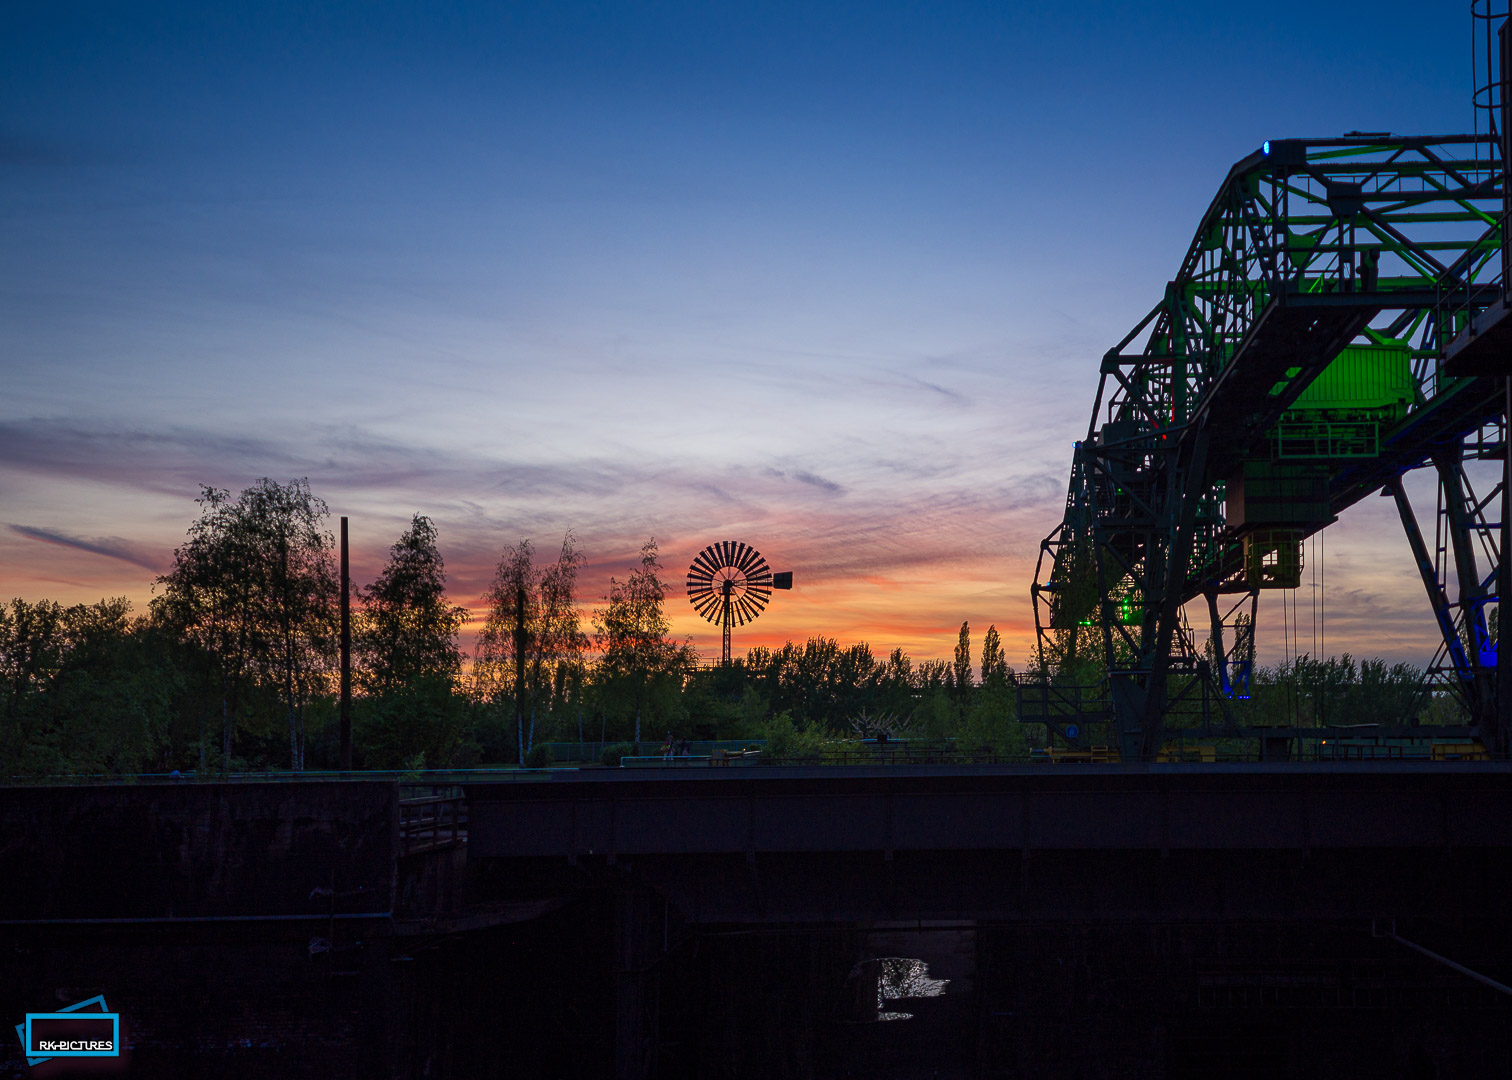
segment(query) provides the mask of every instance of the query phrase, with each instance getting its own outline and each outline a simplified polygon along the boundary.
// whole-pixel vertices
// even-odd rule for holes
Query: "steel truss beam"
[[[1504,306],[1505,178],[1495,135],[1368,137],[1274,141],[1234,165],[1200,222],[1181,266],[1159,301],[1106,356],[1086,438],[1075,446],[1064,520],[1044,542],[1033,589],[1043,678],[1063,681],[1105,676],[1113,707],[1112,731],[1126,759],[1153,759],[1173,718],[1185,713],[1208,724],[1215,703],[1229,726],[1228,699],[1244,695],[1253,654],[1256,589],[1287,585],[1286,574],[1256,567],[1274,541],[1232,518],[1226,485],[1246,464],[1277,460],[1280,422],[1348,346],[1372,346],[1410,357],[1411,401],[1371,429],[1370,451],[1335,452],[1327,438],[1307,444],[1321,488],[1318,513],[1283,530],[1300,566],[1301,542],[1371,492],[1394,493],[1444,634],[1441,666],[1477,721],[1489,721],[1494,710],[1496,665],[1487,638],[1487,606],[1496,602],[1499,550],[1485,513],[1502,488],[1476,499],[1463,463],[1486,454],[1486,429],[1503,423],[1503,380],[1485,375],[1450,376],[1444,369],[1445,346],[1497,305]],[[1455,560],[1455,601],[1416,528],[1399,477],[1431,462],[1449,498],[1437,526]],[[1183,621],[1184,604],[1206,596],[1211,630],[1205,650]],[[1218,601],[1225,593],[1240,596],[1224,615]]]

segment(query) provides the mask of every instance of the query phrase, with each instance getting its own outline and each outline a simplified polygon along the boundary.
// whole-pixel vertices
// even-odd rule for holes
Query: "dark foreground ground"
[[[0,1076],[285,1077],[323,1080],[444,1077],[879,1078],[1512,1077],[1512,998],[1407,948],[1388,931],[1506,984],[1512,981],[1505,778],[1488,771],[1475,784],[1424,789],[1407,773],[1390,781],[1432,811],[1407,847],[1382,847],[1391,809],[1382,801],[1381,829],[1350,823],[1362,842],[1321,847],[1343,819],[1309,788],[1304,848],[1282,843],[1252,850],[1030,848],[1048,841],[1024,828],[1011,849],[865,851],[864,815],[876,810],[891,842],[901,836],[894,800],[924,798],[901,788],[855,794],[826,778],[823,798],[851,811],[852,852],[783,851],[751,829],[757,851],[686,855],[697,867],[628,852],[635,798],[675,826],[679,788],[613,788],[616,852],[488,858],[459,841],[415,843],[394,785],[370,783],[0,791]],[[53,1010],[100,995],[121,1018],[126,1054],[120,1061],[25,1063],[11,1028],[27,1013]],[[810,788],[771,792],[817,823],[786,841],[796,850],[841,819]],[[495,805],[495,830],[539,817],[547,803],[528,793]],[[607,787],[556,801],[578,834]],[[1016,797],[1018,778],[976,777],[983,799]],[[746,792],[740,805],[780,822],[783,805]],[[1213,779],[1213,798],[1230,789],[1253,816],[1255,800],[1227,776]],[[1071,783],[1101,800],[1128,795],[1078,775]],[[846,913],[850,896],[896,910]],[[710,918],[706,913],[750,908],[762,917]]]
[[[644,979],[645,1075],[664,1077],[1130,1077],[1512,1077],[1512,1000],[1371,932],[1369,923],[1041,924],[934,927],[686,927],[667,921],[669,950]],[[528,922],[430,939],[339,937],[334,951],[311,953],[309,935],[211,926],[5,935],[0,977],[7,1016],[102,993],[123,1019],[130,1044],[126,1075],[193,1077],[566,1077],[615,1075],[617,979],[608,897],[590,898]],[[1505,928],[1442,923],[1400,928],[1413,939],[1504,978],[1512,966]],[[102,1065],[57,1062],[27,1069],[10,1041],[5,1075],[35,1077],[98,1074]]]

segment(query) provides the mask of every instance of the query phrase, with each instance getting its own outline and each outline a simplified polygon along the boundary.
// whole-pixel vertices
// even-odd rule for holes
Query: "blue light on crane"
[[[1271,144],[1269,140],[1265,140],[1262,146],[1262,153],[1268,156],[1270,154]]]

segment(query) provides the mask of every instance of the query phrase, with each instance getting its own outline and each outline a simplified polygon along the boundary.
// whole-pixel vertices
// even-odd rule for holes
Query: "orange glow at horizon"
[[[795,514],[774,515],[751,535],[772,538],[761,546],[772,567],[795,572],[793,591],[776,591],[759,619],[733,629],[732,652],[739,658],[755,645],[771,648],[825,636],[847,646],[865,642],[880,661],[898,647],[916,661],[951,658],[962,620],[969,624],[974,663],[988,626],[997,626],[1009,664],[1023,671],[1033,655],[1035,636],[1029,590],[1034,564],[1015,551],[1033,550],[1022,538],[1054,524],[1042,513],[1011,518],[1012,532],[996,551],[986,539],[1006,518],[972,519],[963,513],[936,520],[928,531],[903,526],[865,536],[849,546],[834,543],[836,523],[811,514],[799,529]],[[1291,598],[1308,626],[1291,628],[1289,646],[1283,639],[1280,596],[1267,594],[1261,603],[1259,664],[1274,665],[1299,648],[1334,655],[1349,652],[1358,659],[1382,654],[1423,666],[1434,646],[1432,615],[1425,611],[1390,504],[1368,499],[1329,530],[1327,638],[1312,643],[1308,584]],[[134,533],[124,538],[97,536],[97,521],[113,519],[108,499],[78,503],[75,515],[48,526],[61,540],[41,529],[0,528],[0,603],[15,597],[75,604],[123,595],[143,614],[153,597],[153,579],[172,566],[172,552],[194,514],[181,497],[147,499]],[[485,613],[483,599],[503,542],[496,527],[472,527],[460,516],[449,520],[438,514],[450,596],[476,616],[462,634],[462,647],[471,654]],[[665,611],[676,639],[689,639],[705,660],[719,656],[720,629],[697,615],[684,596],[683,577],[690,555],[721,534],[741,535],[743,526],[669,538],[661,543],[661,578],[668,586]],[[579,606],[584,630],[591,634],[593,610],[603,605],[611,577],[623,581],[638,562],[635,540],[611,535],[579,538],[594,557],[579,575]],[[355,509],[351,574],[360,585],[375,579],[408,518]],[[968,539],[960,548],[930,547],[937,534]],[[537,544],[538,565],[556,556],[555,543]]]

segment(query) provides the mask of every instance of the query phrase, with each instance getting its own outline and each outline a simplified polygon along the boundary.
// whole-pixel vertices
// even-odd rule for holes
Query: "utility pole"
[[[526,607],[528,599],[525,583],[523,577],[516,584],[516,600],[515,623],[513,633],[515,668],[515,711],[517,750],[520,766],[524,765],[527,752],[525,745],[526,659],[528,636],[526,620]]]
[[[339,723],[340,729],[340,747],[339,768],[344,772],[352,769],[351,712],[351,662],[349,549],[348,544],[348,518],[343,515],[340,519],[340,643],[339,647],[340,683]]]

